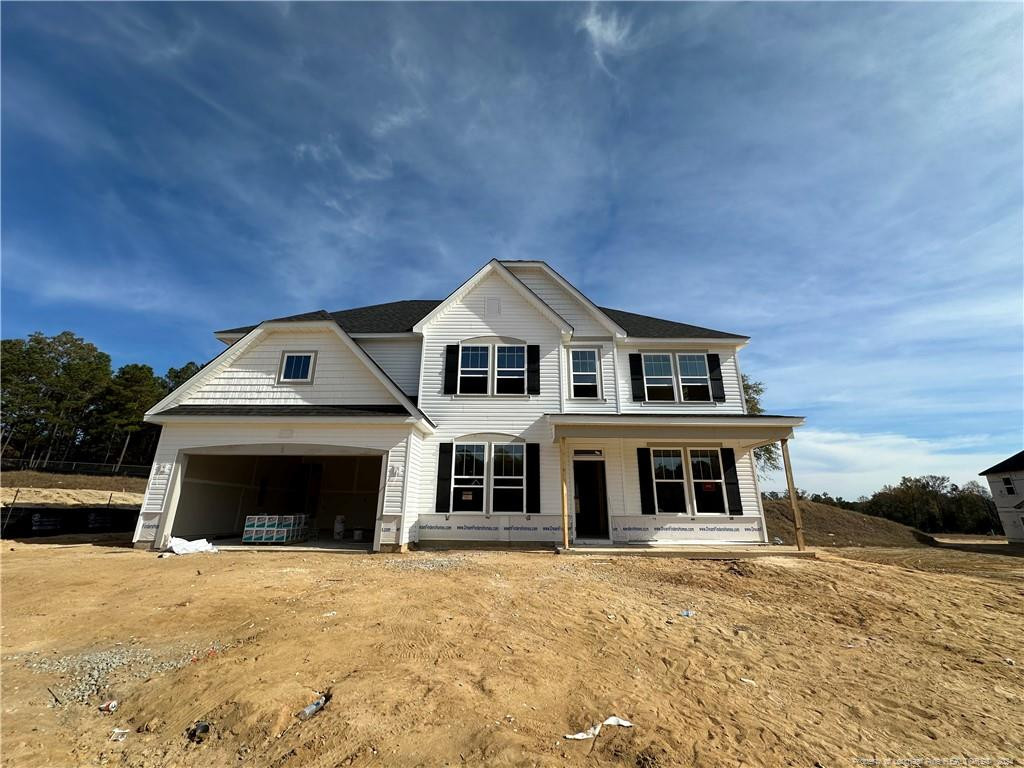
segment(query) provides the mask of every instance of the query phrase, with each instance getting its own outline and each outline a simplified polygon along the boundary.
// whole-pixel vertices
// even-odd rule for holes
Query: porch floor
[[[675,557],[689,559],[728,560],[774,557],[815,558],[815,552],[810,549],[799,551],[796,546],[782,545],[751,545],[747,546],[739,545],[724,546],[710,545],[679,546],[638,544],[613,546],[591,545],[577,546],[566,549],[560,547],[556,549],[557,554],[583,556],[632,556],[655,557]]]

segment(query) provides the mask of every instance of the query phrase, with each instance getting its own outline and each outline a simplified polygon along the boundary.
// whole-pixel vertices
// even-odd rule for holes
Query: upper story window
[[[598,371],[598,353],[596,349],[571,349],[571,397],[576,398],[599,398]]]
[[[455,444],[453,453],[452,492],[451,508],[453,512],[484,512],[485,471],[485,464],[486,444]]]
[[[1011,477],[1003,477],[1002,480],[1006,494],[1011,496],[1016,495],[1015,485]]]
[[[496,367],[495,394],[526,394],[526,346],[509,346],[497,345],[496,350]]]
[[[725,492],[721,461],[718,449],[690,449],[689,454],[691,474],[693,484],[695,507],[697,513],[725,514],[728,509]]]
[[[461,348],[458,388],[459,394],[488,394],[489,364],[489,358],[490,346],[465,346]]]
[[[685,402],[708,402],[712,399],[709,373],[706,355],[702,353],[686,353],[676,355],[679,373],[681,400]]]
[[[644,353],[643,358],[644,382],[647,401],[667,401],[671,402],[675,400],[675,390],[673,382],[674,376],[671,355],[659,353]]]
[[[525,511],[525,444],[495,444],[491,447],[493,452],[492,497],[492,508],[495,513],[520,512]]]
[[[282,357],[278,380],[282,383],[312,383],[315,366],[316,352],[284,352]]]

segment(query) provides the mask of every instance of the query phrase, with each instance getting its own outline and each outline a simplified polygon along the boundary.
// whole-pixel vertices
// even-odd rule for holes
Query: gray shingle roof
[[[1024,449],[1016,454],[989,468],[979,473],[981,475],[996,474],[994,473],[1019,471],[1024,470]]]
[[[743,335],[725,332],[692,325],[604,307],[598,308],[625,330],[629,336],[643,338],[750,338]]]
[[[347,333],[399,333],[411,331],[415,324],[440,304],[441,300],[406,300],[356,308],[329,313],[324,310],[277,318],[272,322],[295,322],[334,319]],[[698,338],[747,339],[745,336],[609,308],[599,307],[605,313],[631,336],[642,338]],[[257,326],[246,326],[216,332],[222,334],[247,333]]]

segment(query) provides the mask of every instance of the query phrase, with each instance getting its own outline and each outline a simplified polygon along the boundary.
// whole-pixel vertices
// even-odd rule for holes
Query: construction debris
[[[321,710],[331,698],[331,691],[329,690],[321,695],[317,699],[307,706],[296,715],[299,720],[308,720]]]
[[[217,548],[204,538],[193,541],[180,538],[172,537],[169,544],[170,551],[177,555],[182,555],[207,552],[212,553],[218,552]]]
[[[596,724],[584,731],[575,734],[565,735],[565,738],[571,740],[582,740],[594,738],[599,735],[603,726],[607,725],[612,726],[629,727],[633,727],[632,723],[616,716],[610,716],[601,723]]]

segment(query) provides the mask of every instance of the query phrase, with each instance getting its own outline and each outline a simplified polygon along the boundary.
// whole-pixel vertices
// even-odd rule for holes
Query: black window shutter
[[[656,513],[653,487],[651,453],[649,448],[637,447],[638,471],[642,514],[652,515]]]
[[[459,366],[459,345],[446,345],[444,376],[443,394],[456,394],[457,390]]]
[[[448,514],[450,510],[450,502],[453,456],[453,443],[448,442],[439,444],[435,513]]]
[[[540,362],[539,345],[527,345],[527,394],[534,395],[540,394]]]
[[[526,443],[526,465],[525,469],[526,491],[526,513],[531,515],[540,513],[540,466],[539,443]]]
[[[633,353],[629,355],[629,364],[632,389],[632,397],[633,401],[645,401],[646,397],[644,382],[642,354],[637,353]]]
[[[730,448],[722,448],[721,453],[723,468],[723,473],[726,493],[730,515],[743,515],[740,489],[736,467],[734,450]]]
[[[716,402],[725,402],[726,398],[723,380],[721,370],[720,356],[717,354],[708,354],[707,357],[712,399]]]

